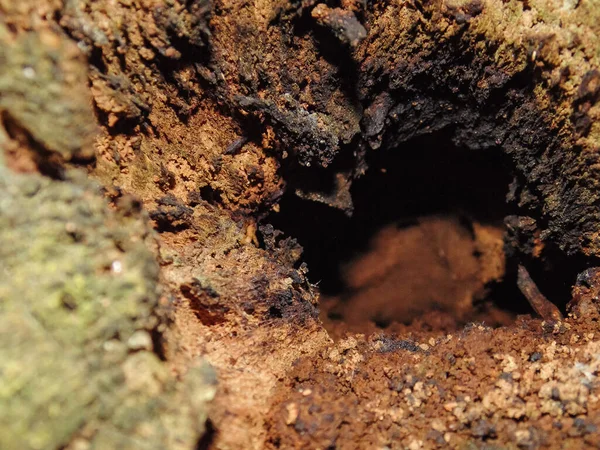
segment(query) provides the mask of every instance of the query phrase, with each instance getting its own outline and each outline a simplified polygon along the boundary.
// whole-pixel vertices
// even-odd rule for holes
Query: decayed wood
[[[526,269],[523,265],[519,264],[518,267],[518,274],[517,283],[519,288],[534,310],[545,320],[558,321],[563,320],[563,317],[559,309],[542,294]]]
[[[183,375],[201,353],[211,360],[227,384],[213,412],[219,448],[265,447],[270,394],[308,380],[313,367],[323,371],[324,388],[339,374],[326,371],[364,360],[352,338],[331,350],[329,337],[318,321],[317,303],[299,260],[301,248],[272,229],[257,226],[257,218],[277,208],[285,188],[350,213],[352,183],[368,169],[368,152],[394,148],[419,135],[451,129],[450,140],[473,151],[501,149],[514,176],[507,198],[520,220],[512,222],[507,245],[511,258],[570,258],[581,269],[600,254],[599,127],[599,11],[594,1],[515,0],[343,1],[130,0],[0,1],[0,142],[4,163],[14,174],[2,178],[2,240],[17,246],[1,265],[15,272],[2,282],[0,304],[1,337],[17,335],[18,341],[0,342],[4,365],[1,416],[20,423],[15,434],[0,426],[0,440],[8,448],[82,446],[137,448],[144,439],[149,448],[195,447],[215,386],[192,370],[189,385],[174,382],[143,331],[164,332],[153,320],[139,324],[131,321],[154,316],[160,297],[170,308],[177,304],[177,321],[189,325],[189,334],[170,339],[166,352],[175,372]],[[300,447],[313,437],[305,419],[320,410],[307,403],[314,392],[299,385],[297,403],[281,403],[286,415],[272,413],[273,444],[293,441]],[[384,415],[370,403],[360,405],[372,422],[357,420],[356,427],[367,426],[362,438],[376,428],[422,431],[422,419],[405,417],[417,401],[400,409],[395,403]],[[406,365],[388,364],[363,398],[380,398],[395,381],[393,402],[417,386],[417,373],[388,373],[416,366],[413,358]],[[464,433],[456,438],[465,445],[494,437],[496,430],[467,416],[466,395],[433,409],[454,414]],[[470,356],[458,345],[435,360],[446,372],[434,380],[441,385],[453,376],[466,382],[492,379],[466,359],[455,367],[456,354]],[[537,446],[536,435],[502,412],[523,402],[515,393],[514,404],[494,405],[490,411],[504,426],[503,445]],[[530,397],[555,415],[585,416],[586,398],[561,403],[539,387]],[[521,266],[518,286],[544,319],[560,320],[560,314],[543,296]],[[22,374],[46,387],[56,388],[50,401],[43,395],[9,403]],[[347,411],[338,392],[364,392],[349,383],[364,379],[352,365],[336,387],[318,394]],[[113,205],[109,208],[98,192],[70,177],[72,167],[85,168],[104,188]],[[46,312],[31,316],[28,306],[49,292],[28,291],[46,283],[57,291]],[[86,346],[80,343],[94,327],[80,326],[91,309],[92,320],[113,330]],[[49,337],[43,319],[49,318],[61,333],[77,330],[66,351]],[[416,359],[435,347],[392,340],[379,347],[411,351]],[[152,233],[140,205],[147,209],[162,246],[151,257],[143,242]],[[82,285],[102,283],[102,290],[67,288],[56,262]],[[132,265],[99,264],[109,247]],[[126,279],[120,292],[110,280],[124,267],[140,276]],[[351,445],[353,436],[332,433],[321,440],[323,448],[334,442]],[[61,202],[73,206],[77,220],[95,222],[81,233]],[[113,319],[101,309],[122,298],[125,309]],[[594,427],[569,422],[568,434],[581,437]],[[50,213],[51,229],[37,215],[56,202],[58,215]],[[13,258],[41,247],[50,253],[23,261]],[[23,182],[21,172],[37,172],[41,182]],[[37,411],[51,411],[59,425],[38,418]],[[87,376],[101,374],[110,373],[110,387]],[[469,343],[474,346],[487,339],[483,326]],[[480,392],[472,391],[473,411],[482,410]],[[81,401],[91,388],[84,407],[64,408],[73,400]],[[575,360],[569,360],[560,376],[568,380]],[[63,247],[77,256],[48,257]],[[16,222],[23,225],[16,240],[8,231]],[[546,344],[527,334],[531,348]],[[444,422],[433,439],[446,439]],[[419,376],[436,372],[424,362]],[[76,384],[63,382],[71,367]],[[590,393],[587,384],[575,386],[572,391]],[[44,247],[48,235],[62,244]],[[598,370],[591,355],[589,374]],[[289,381],[285,377],[293,368],[299,372]],[[97,132],[93,146],[88,139],[94,128]],[[381,353],[368,351],[369,358],[378,359]],[[28,435],[29,424],[41,433]],[[329,424],[318,429],[339,432]],[[76,306],[89,300],[90,310]],[[139,366],[148,377],[139,380]],[[160,277],[152,272],[161,262]],[[594,315],[593,300],[586,312]]]

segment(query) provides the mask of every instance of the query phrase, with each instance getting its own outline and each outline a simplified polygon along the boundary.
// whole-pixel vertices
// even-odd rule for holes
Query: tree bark
[[[600,118],[600,9],[595,1],[439,0],[425,1],[209,0],[0,0],[0,313],[0,421],[0,448],[226,448],[384,446],[400,440],[403,447],[482,445],[490,439],[499,445],[558,447],[564,438],[585,446],[597,441],[597,387],[591,381],[599,368],[593,322],[598,319],[596,266],[600,251]],[[288,194],[352,215],[355,207],[351,189],[366,176],[374,156],[386,152],[415,152],[410,143],[423,136],[447,140],[452,148],[487,156],[500,152],[513,181],[507,187],[504,243],[509,277],[520,263],[575,292],[565,323],[526,320],[506,330],[474,326],[456,334],[399,326],[396,337],[356,334],[334,344],[319,318],[319,292],[308,280],[300,244],[268,224]],[[211,432],[203,436],[215,387],[214,373],[201,359],[211,363],[221,384],[210,411]],[[528,366],[540,359],[551,373],[546,380]],[[422,416],[437,423],[430,431],[414,411],[427,402]],[[413,170],[430,172],[437,162]],[[312,233],[333,233],[325,227]]]

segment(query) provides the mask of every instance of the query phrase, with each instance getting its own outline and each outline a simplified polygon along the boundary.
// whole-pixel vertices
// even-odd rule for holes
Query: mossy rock
[[[152,333],[158,322],[153,314],[158,302],[157,282],[158,268],[151,250],[152,234],[144,216],[137,212],[111,209],[95,186],[75,171],[66,181],[58,181],[36,175],[17,175],[0,166],[0,387],[0,449],[105,448],[134,449],[192,449],[202,435],[206,418],[205,404],[214,394],[214,375],[206,364],[191,370],[183,382],[176,382],[153,350]]]

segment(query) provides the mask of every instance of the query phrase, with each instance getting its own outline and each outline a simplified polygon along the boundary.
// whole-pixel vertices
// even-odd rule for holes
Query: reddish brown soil
[[[345,270],[346,294],[335,300],[324,298],[322,303],[327,305],[328,314],[342,317],[346,325],[352,327],[363,324],[367,321],[411,323],[415,318],[431,311],[438,311],[440,316],[459,323],[475,320],[473,301],[484,299],[487,285],[501,280],[504,275],[504,255],[501,229],[474,223],[471,230],[460,223],[457,217],[422,217],[417,224],[402,228],[392,224],[381,230],[372,241],[370,251],[350,264]]]
[[[400,335],[381,334],[350,336],[322,352],[319,359],[303,358],[297,361],[287,381],[281,385],[274,400],[269,419],[269,442],[271,448],[517,448],[579,448],[600,446],[598,399],[592,386],[598,369],[598,343],[594,341],[595,327],[577,326],[575,331],[568,325],[545,331],[540,321],[520,321],[510,328],[492,329],[478,325],[450,334],[407,332]]]

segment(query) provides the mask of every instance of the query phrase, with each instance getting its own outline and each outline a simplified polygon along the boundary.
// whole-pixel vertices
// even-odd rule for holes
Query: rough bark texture
[[[61,448],[70,442],[69,448],[194,448],[206,419],[205,403],[214,395],[214,375],[208,367],[195,368],[184,381],[177,384],[153,350],[152,330],[157,327],[157,318],[152,315],[157,303],[157,265],[145,242],[151,234],[144,216],[125,208],[116,213],[111,211],[93,186],[76,178],[56,181],[34,175],[15,175],[1,167],[0,186],[4,195],[0,204],[2,237],[0,291],[0,353],[3,363],[0,394],[2,427],[0,442],[1,448]]]
[[[5,448],[371,448],[580,448],[599,444],[598,275],[594,266],[600,254],[599,176],[600,120],[600,6],[596,1],[512,0],[366,1],[90,0],[0,1],[0,245],[0,355],[5,364],[0,373],[0,447]],[[353,310],[361,335],[347,325],[319,320],[319,290],[308,281],[300,243],[269,225],[274,215],[293,214],[280,199],[289,194],[351,215],[355,207],[351,189],[366,175],[374,154],[416,151],[407,144],[422,135],[443,136],[457,148],[486,155],[501,153],[514,181],[506,188],[508,207],[504,228],[452,219],[398,234],[393,267],[410,263],[409,245],[441,236],[441,244],[420,256],[421,269],[401,284],[429,294],[427,281],[441,288],[437,296],[454,305],[443,312],[422,310],[407,323],[408,309],[385,303],[381,309],[398,311],[384,332],[371,322],[374,310],[363,301]],[[501,328],[462,324],[479,317],[473,303],[492,281],[504,277],[504,241],[507,280],[518,262],[533,268],[533,273],[574,289],[567,320],[549,323],[526,317]],[[377,248],[366,267],[355,266],[355,281],[378,268]],[[457,285],[461,266],[471,283]],[[432,160],[414,171],[434,172]],[[299,226],[312,221],[298,213]],[[310,233],[332,234],[325,226]],[[213,423],[204,438],[206,416]],[[372,290],[391,291],[381,283]]]

